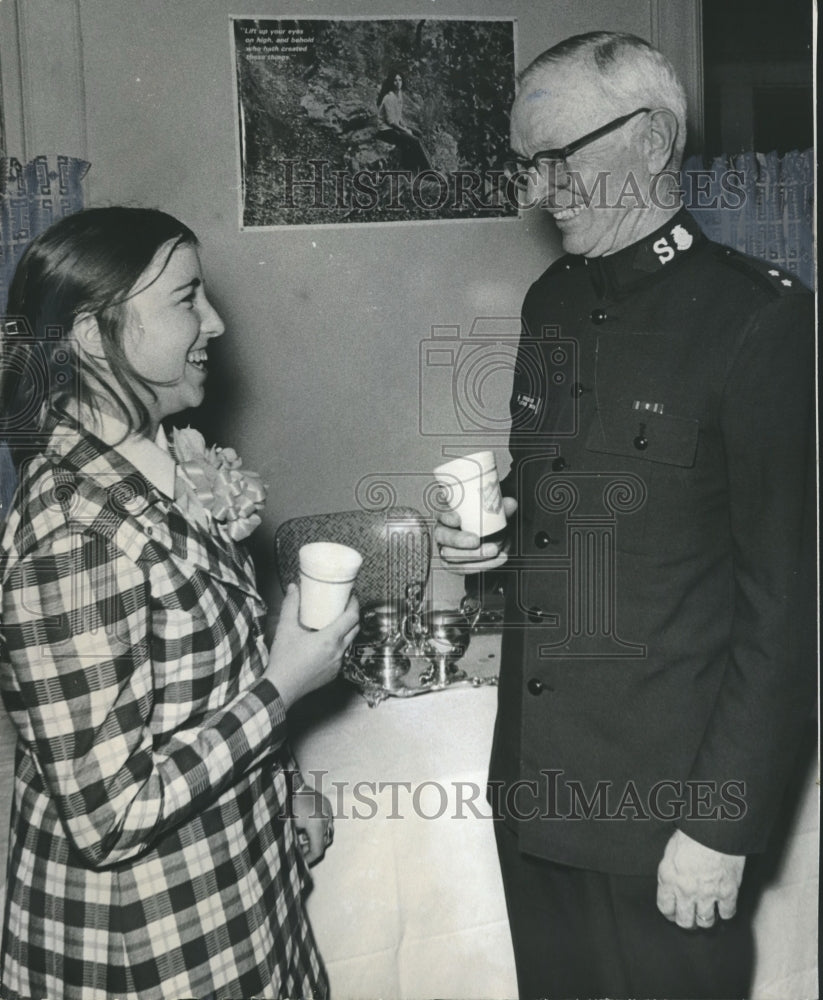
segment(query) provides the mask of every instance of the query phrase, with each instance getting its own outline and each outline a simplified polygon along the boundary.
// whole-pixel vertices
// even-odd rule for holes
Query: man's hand
[[[704,846],[679,830],[675,830],[666,846],[663,858],[658,867],[657,907],[664,916],[684,928],[709,928],[714,925],[717,912],[721,919],[730,919],[736,913],[736,902],[746,860],[745,856],[725,854]]]
[[[504,564],[508,557],[507,550],[498,542],[483,542],[473,533],[460,530],[459,516],[452,511],[447,510],[438,513],[438,524],[435,529],[434,538],[439,547],[439,555],[450,571],[463,574],[473,574],[493,570]],[[517,509],[517,500],[505,496],[503,500],[505,514],[508,520]]]

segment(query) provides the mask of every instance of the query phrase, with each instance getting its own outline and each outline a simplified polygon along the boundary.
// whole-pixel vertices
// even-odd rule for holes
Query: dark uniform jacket
[[[570,865],[628,874],[653,873],[675,826],[716,850],[740,855],[763,850],[802,725],[814,708],[815,560],[813,430],[813,298],[793,276],[706,240],[688,212],[683,211],[640,243],[603,258],[562,257],[528,291],[512,397],[512,469],[505,486],[519,501],[510,561],[498,712],[490,773],[491,800],[519,831],[520,850]]]

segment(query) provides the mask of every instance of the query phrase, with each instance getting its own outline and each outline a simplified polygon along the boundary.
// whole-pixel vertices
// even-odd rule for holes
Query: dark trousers
[[[495,827],[521,1000],[584,998],[695,1000],[725,1000],[748,996],[754,955],[751,901],[742,893],[736,916],[729,921],[719,921],[710,930],[684,930],[664,918],[656,908],[656,876],[624,876],[573,868],[519,853],[516,834],[496,820]]]
[[[399,129],[389,128],[378,131],[378,137],[383,141],[391,143],[397,147],[400,152],[403,169],[408,169],[415,173],[431,169],[431,164],[427,154],[422,144],[418,138]]]

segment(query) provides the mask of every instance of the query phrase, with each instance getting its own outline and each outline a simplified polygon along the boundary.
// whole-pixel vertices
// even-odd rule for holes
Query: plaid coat
[[[323,996],[327,984],[300,899],[308,877],[287,811],[289,767],[284,706],[274,686],[261,676],[268,656],[262,633],[263,605],[257,593],[250,560],[237,546],[188,522],[175,503],[116,451],[63,416],[53,417],[50,444],[23,473],[19,499],[0,542],[0,577],[3,593],[0,674],[3,699],[18,732],[0,992],[3,998],[43,997],[90,1000],[113,996],[165,1000],[184,997]]]

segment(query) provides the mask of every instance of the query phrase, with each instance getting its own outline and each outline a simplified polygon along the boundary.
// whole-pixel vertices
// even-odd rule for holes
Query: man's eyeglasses
[[[534,171],[539,173],[545,167],[552,164],[564,165],[569,156],[602,137],[618,129],[632,118],[642,113],[649,112],[651,108],[643,107],[617,118],[563,147],[539,151],[529,159],[518,157],[504,162],[503,167],[506,176],[519,188],[524,188],[528,185],[530,172]]]

